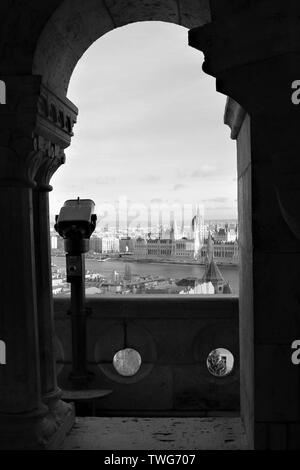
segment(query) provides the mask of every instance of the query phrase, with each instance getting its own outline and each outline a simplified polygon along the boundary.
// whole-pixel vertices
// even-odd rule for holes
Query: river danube
[[[142,262],[129,262],[132,274],[143,275],[154,275],[166,278],[181,279],[187,277],[194,277],[201,278],[204,272],[204,266],[198,265],[192,265]],[[124,274],[126,262],[122,259],[118,260],[109,260],[102,262],[92,259],[86,259],[86,269],[94,273],[98,273],[104,277],[110,277],[113,271],[117,271],[121,274]],[[225,280],[228,281],[232,289],[232,293],[238,295],[239,291],[238,280],[238,266],[218,266]],[[52,257],[52,263],[60,268],[65,268],[65,257]]]

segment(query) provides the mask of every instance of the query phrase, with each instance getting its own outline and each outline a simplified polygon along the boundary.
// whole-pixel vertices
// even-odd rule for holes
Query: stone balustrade
[[[88,316],[87,323],[87,347],[88,369],[92,374],[90,388],[112,389],[112,393],[98,402],[97,414],[141,415],[149,413],[156,414],[208,415],[225,411],[239,411],[239,365],[238,298],[230,295],[222,296],[164,296],[160,295],[146,296],[97,297],[87,297]],[[56,337],[56,355],[59,386],[64,389],[71,389],[69,376],[71,369],[71,330],[70,317],[67,313],[70,303],[68,298],[56,297],[54,301]],[[211,374],[207,367],[207,358],[210,352],[217,348],[225,348],[234,355],[234,366],[232,372],[226,376],[218,377]],[[113,359],[116,353],[130,347],[140,354],[141,364],[137,372],[130,376],[120,375],[114,366]]]

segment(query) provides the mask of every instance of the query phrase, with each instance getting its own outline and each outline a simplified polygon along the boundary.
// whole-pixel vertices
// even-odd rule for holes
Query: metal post
[[[86,321],[85,298],[85,262],[84,253],[75,255],[69,254],[66,255],[67,267],[67,279],[71,284],[71,320],[72,342],[72,370],[70,377],[74,388],[79,388],[87,385],[88,377],[86,351]]]

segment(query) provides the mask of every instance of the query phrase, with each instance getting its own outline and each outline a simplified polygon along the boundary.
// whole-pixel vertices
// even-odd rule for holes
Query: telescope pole
[[[71,320],[72,342],[72,370],[70,377],[74,388],[81,388],[86,386],[88,381],[86,347],[86,321],[85,298],[85,258],[84,253],[74,255],[70,254],[66,254],[67,262],[67,268],[68,278],[71,283]]]

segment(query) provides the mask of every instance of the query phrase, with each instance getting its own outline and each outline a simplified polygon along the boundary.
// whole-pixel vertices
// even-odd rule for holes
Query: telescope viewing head
[[[81,199],[78,197],[77,199],[67,200],[62,207],[59,214],[55,218],[56,222],[54,228],[64,240],[65,251],[69,253],[77,254],[89,252],[89,241],[90,237],[95,230],[97,217],[94,213],[95,205],[94,201],[87,199]]]

